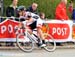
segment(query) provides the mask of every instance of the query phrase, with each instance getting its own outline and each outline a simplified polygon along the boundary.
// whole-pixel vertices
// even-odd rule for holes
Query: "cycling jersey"
[[[37,27],[42,28],[42,26],[44,22],[44,19],[43,21],[40,17],[38,20],[37,18]]]
[[[25,14],[24,18],[26,19],[29,13],[30,13],[32,18],[36,19],[40,18],[38,15],[30,12],[25,12]]]
[[[31,31],[32,30],[38,27],[41,28],[44,22],[43,20],[39,18],[40,19],[34,20],[36,19],[32,18],[34,21],[33,22],[29,22],[25,21],[23,23],[25,27],[26,25],[30,27]]]

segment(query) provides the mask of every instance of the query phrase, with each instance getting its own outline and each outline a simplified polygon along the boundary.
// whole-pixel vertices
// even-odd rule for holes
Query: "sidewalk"
[[[56,49],[75,49],[75,43],[63,43],[62,45],[64,46],[56,46]],[[3,45],[4,46],[0,46],[0,50],[18,50],[20,48],[18,47],[17,47],[16,43],[14,44],[15,46],[16,47],[8,46],[9,47],[5,46],[5,43],[2,43]],[[36,45],[34,49],[39,49],[41,48],[38,48]]]
[[[56,46],[56,49],[75,49],[75,45],[67,45],[65,46]],[[16,50],[20,49],[16,46],[17,47],[0,47],[0,50]],[[36,47],[33,49],[41,49],[37,47]]]

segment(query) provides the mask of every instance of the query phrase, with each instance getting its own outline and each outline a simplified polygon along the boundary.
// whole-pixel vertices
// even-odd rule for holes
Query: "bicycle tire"
[[[21,35],[24,35],[25,36],[25,34],[24,33],[20,33],[17,35],[17,37],[16,37],[16,43],[17,43],[17,45],[22,51],[24,51],[24,52],[32,52],[33,49],[34,49],[34,44],[31,38],[27,37],[31,41],[27,43],[27,42],[24,42],[24,44],[28,44],[28,45],[31,44],[31,48],[27,49],[28,47],[27,48],[23,48],[27,46],[21,47],[21,45],[19,41],[19,38]],[[28,44],[28,43],[30,43]]]
[[[50,34],[46,33],[42,34],[49,37],[50,37],[51,43],[48,39],[46,42],[46,46],[45,45],[44,49],[49,52],[55,51],[56,47],[56,43],[54,39]],[[52,46],[47,47],[48,45],[47,44],[50,44]],[[52,42],[53,44],[54,45],[51,44]]]

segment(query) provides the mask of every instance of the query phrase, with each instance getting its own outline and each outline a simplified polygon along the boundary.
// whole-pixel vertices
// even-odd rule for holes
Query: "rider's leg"
[[[37,28],[37,33],[39,37],[43,40],[44,40],[44,38],[42,30],[39,28]]]
[[[27,28],[27,30],[31,36],[33,34],[32,30],[29,28]]]
[[[37,28],[37,31],[39,38],[43,39],[42,40],[42,47],[47,45],[45,45],[45,40],[42,30],[39,28]]]

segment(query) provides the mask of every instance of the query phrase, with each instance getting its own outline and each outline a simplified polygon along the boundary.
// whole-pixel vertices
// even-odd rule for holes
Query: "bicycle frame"
[[[38,35],[36,38],[34,35],[34,37],[30,35],[30,34],[26,29],[26,33],[25,31],[26,35],[26,37],[27,37],[31,38],[34,43],[38,43],[37,38],[38,40]],[[34,34],[34,33],[33,32],[33,34]]]

